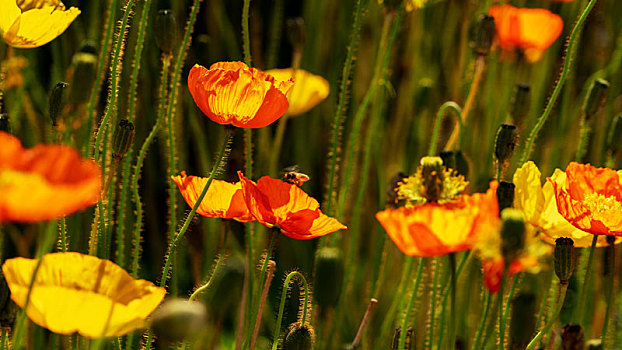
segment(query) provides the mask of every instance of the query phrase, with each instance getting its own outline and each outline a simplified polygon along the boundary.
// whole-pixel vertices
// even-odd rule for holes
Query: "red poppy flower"
[[[376,217],[398,248],[406,255],[426,257],[438,256],[471,249],[477,242],[481,233],[495,229],[499,222],[498,213],[498,205],[495,194],[496,188],[496,183],[492,183],[490,189],[484,194],[465,195],[454,201],[442,204],[430,203],[385,210],[377,213]]]
[[[533,62],[539,60],[542,56],[544,51],[554,43],[562,32],[563,26],[563,21],[561,17],[545,9],[539,8],[517,8],[510,5],[495,6],[490,7],[489,13],[495,20],[496,31],[499,43],[503,50],[510,50],[516,48],[522,49],[528,61]]]
[[[244,200],[241,183],[230,183],[225,181],[213,180],[210,185],[206,194],[196,212],[204,217],[213,218],[234,219],[241,222],[248,222],[254,220],[249,211]],[[194,207],[208,179],[194,176],[186,176],[186,172],[182,171],[181,175],[171,177],[174,182],[178,185],[180,191],[186,202],[190,207]]]
[[[254,218],[266,227],[278,227],[284,235],[296,239],[311,239],[325,235],[347,227],[340,223],[337,219],[327,216],[320,211],[318,202],[303,191],[298,186],[265,176],[261,178],[255,183],[244,176],[239,170],[238,172],[246,204]]]
[[[237,127],[246,128],[258,128],[266,126],[278,119],[287,111],[289,104],[286,96],[293,83],[292,79],[285,81],[278,81],[272,76],[254,68],[250,68],[242,62],[219,62],[212,65],[209,70],[199,65],[195,65],[191,70],[188,77],[188,85],[190,92],[199,108],[211,119],[220,124],[231,124]]]
[[[609,235],[622,236],[622,186],[620,179],[620,173],[608,168],[597,168],[590,165],[571,162],[566,169],[565,177],[561,176],[555,179],[547,178],[553,185],[559,213],[574,226],[586,232],[598,235]]]
[[[98,201],[102,184],[100,168],[94,161],[82,159],[77,151],[67,146],[57,145],[38,145],[29,149],[24,149],[19,139],[5,132],[0,132],[0,200],[0,222],[34,222],[50,220],[60,218],[92,205]]]
[[[504,268],[504,260],[501,256],[496,258],[488,259],[482,261],[482,267],[485,287],[492,293],[496,293],[499,289]],[[509,279],[516,274],[522,272],[529,267],[529,262],[526,262],[520,259],[516,259],[510,263],[507,273]]]

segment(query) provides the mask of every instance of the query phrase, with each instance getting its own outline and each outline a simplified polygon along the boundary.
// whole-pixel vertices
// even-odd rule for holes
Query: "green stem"
[[[607,307],[603,327],[601,337],[601,344],[603,349],[607,349],[606,344],[608,325],[610,316],[610,312],[615,303],[615,292],[614,288],[615,284],[615,245],[612,241],[608,247],[609,251],[609,258],[610,260],[606,262],[609,266],[609,271],[608,269],[609,277],[609,293],[607,303]]]
[[[583,156],[585,152],[588,141],[589,133],[590,130],[589,123],[587,118],[584,114],[581,119],[580,140],[575,157],[575,162],[582,162]]]
[[[59,231],[60,239],[58,243],[58,248],[61,252],[65,252],[67,251],[68,243],[67,231],[66,222],[66,218],[64,217],[59,220]]]
[[[280,45],[282,33],[282,26],[284,11],[284,0],[275,0],[273,8],[273,16],[271,20],[270,29],[269,31],[270,35],[270,40],[268,44],[266,63],[266,68],[271,69],[276,67],[277,63],[278,53]]]
[[[484,308],[481,315],[476,332],[473,343],[472,350],[478,350],[482,348],[482,341],[486,323],[490,310],[492,303],[492,294],[486,289],[484,292],[484,298],[483,305],[484,303]]]
[[[583,321],[585,305],[587,302],[588,289],[589,281],[591,274],[594,252],[597,242],[599,236],[595,235],[593,237],[592,243],[589,249],[587,264],[581,290],[578,299],[578,316],[576,319],[579,324],[585,324],[581,321]]]
[[[510,307],[518,282],[520,273],[518,273],[514,275],[511,287],[510,288],[507,299],[508,301],[504,310],[503,317],[503,323],[505,326],[508,322],[508,318],[510,311]]]
[[[540,130],[548,118],[555,104],[565,82],[573,62],[575,53],[576,53],[575,46],[578,42],[577,37],[581,30],[583,24],[597,1],[598,0],[590,0],[585,8],[575,23],[567,42],[568,44],[565,53],[565,57],[562,69],[553,92],[550,97],[544,111],[533,128],[528,138],[527,144],[521,158],[521,164],[526,162],[529,158],[536,138]]]
[[[457,117],[457,123],[459,127],[458,132],[458,145],[461,145],[462,133],[462,110],[458,104],[452,101],[448,101],[443,103],[436,114],[432,136],[428,150],[428,156],[435,156],[437,152],[438,143],[438,139],[440,134],[441,125],[443,118],[446,114],[448,109],[453,109]]]
[[[441,349],[443,344],[442,343],[444,339],[443,337],[444,333],[446,316],[445,306],[451,291],[453,295],[454,284],[450,283],[450,284],[446,286],[442,293],[442,297],[441,302],[442,307],[439,330],[440,328],[441,333],[439,337],[437,348]],[[472,251],[466,251],[456,270],[455,277],[456,275],[456,283],[464,267],[469,259],[473,256],[469,253]],[[456,313],[453,310],[452,313]]]
[[[273,339],[272,350],[276,350],[279,344],[280,332],[283,316],[284,312],[285,302],[287,298],[287,292],[289,288],[290,280],[294,277],[298,277],[302,281],[304,292],[303,310],[302,311],[301,325],[304,325],[306,323],[308,304],[308,287],[307,282],[304,276],[300,272],[296,271],[291,271],[287,276],[284,282],[280,302],[278,315],[276,323],[275,328]]]
[[[215,277],[224,258],[226,249],[227,235],[227,231],[225,231],[224,235],[221,249],[215,266],[208,281],[193,292],[189,298],[189,302],[195,300],[198,295],[203,292],[209,289],[209,288],[213,282]]]
[[[404,316],[401,323],[401,331],[398,345],[398,349],[404,349],[405,345],[407,329],[408,322],[410,318],[410,312],[413,306],[415,299],[417,298],[419,286],[423,274],[423,270],[426,264],[426,259],[421,257],[419,263],[414,281],[411,292],[411,295],[407,304]],[[434,301],[431,303],[434,304]]]
[[[456,253],[449,253],[449,260],[451,275],[451,282],[450,286],[451,292],[451,315],[457,315],[456,310],[456,287],[457,283],[456,278],[457,278],[456,267]],[[455,347],[455,317],[451,317],[449,323],[449,347],[451,348]],[[440,328],[441,333],[442,332],[443,328]]]
[[[505,349],[505,325],[504,321],[505,321],[503,313],[504,309],[504,286],[506,281],[507,273],[507,265],[503,271],[500,283],[497,302],[498,304],[497,308],[498,310],[498,323],[499,333],[498,346],[499,350]]]
[[[434,333],[436,313],[437,296],[438,288],[438,282],[440,275],[440,261],[438,257],[434,257],[434,267],[431,273],[433,275],[432,288],[432,292],[430,302],[429,325],[426,340],[426,344],[431,345],[434,339]]]
[[[252,60],[251,58],[250,41],[249,22],[250,0],[244,0],[242,14],[242,29],[243,49],[244,61],[247,66],[251,67]]]
[[[560,283],[559,287],[560,291],[558,299],[558,303],[555,312],[553,316],[538,333],[527,346],[526,350],[530,350],[535,348],[539,342],[542,337],[549,331],[554,323],[558,318],[565,300],[566,293],[568,288],[568,284],[562,284]]]

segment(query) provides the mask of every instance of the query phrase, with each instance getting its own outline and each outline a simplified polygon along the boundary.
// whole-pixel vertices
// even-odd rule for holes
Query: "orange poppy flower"
[[[504,260],[501,256],[494,258],[486,259],[482,261],[482,266],[484,282],[487,289],[492,293],[498,292],[501,282],[504,266]],[[511,262],[509,266],[508,265],[507,277],[510,278],[516,274],[522,272],[532,265],[538,263],[528,259],[527,260],[519,258]]]
[[[573,162],[566,167],[565,176],[560,176],[555,179],[547,178],[553,185],[559,213],[574,226],[584,231],[598,235],[609,235],[622,236],[622,193],[621,174],[611,169],[594,167],[589,164],[581,164]]]
[[[289,105],[286,96],[293,84],[293,80],[278,81],[272,76],[254,68],[250,68],[242,62],[219,62],[212,65],[209,70],[202,66],[196,64],[191,70],[188,77],[188,84],[189,90],[199,108],[212,120],[220,124],[231,124],[237,127],[246,128],[258,128],[266,126],[280,118],[287,110]]]
[[[563,21],[561,17],[545,9],[539,8],[517,8],[510,5],[494,6],[490,8],[489,13],[495,20],[496,31],[499,43],[503,50],[510,50],[516,48],[523,50],[525,56],[529,62],[534,62],[539,60],[542,56],[544,51],[554,43],[562,32],[563,26]]]
[[[483,232],[496,229],[499,223],[498,212],[498,204],[496,198],[496,182],[492,182],[490,189],[484,194],[478,193],[470,196],[464,195],[456,200],[451,202],[440,204],[436,203],[418,204],[413,206],[394,209],[387,209],[376,214],[377,219],[400,250],[405,254],[411,256],[429,257],[444,255],[448,253],[469,250],[476,244]]]
[[[302,240],[316,238],[343,229],[347,228],[336,219],[323,214],[319,208],[319,203],[313,198],[309,196],[302,190],[298,186],[265,176],[261,178],[255,183],[244,176],[239,170],[238,175],[240,179],[245,201],[251,213],[256,220],[267,227],[278,227],[283,234],[291,238]]]
[[[24,149],[19,139],[5,132],[0,132],[0,200],[0,223],[9,221],[18,222],[33,222],[50,220],[60,218],[92,205],[98,201],[102,185],[101,172],[99,167],[94,161],[82,159],[77,151],[67,146],[57,145],[38,145],[29,149]]]
[[[233,219],[242,222],[248,222],[254,220],[249,211],[244,200],[241,183],[230,183],[225,181],[213,180],[210,185],[206,194],[197,210],[197,214],[210,218],[214,218]],[[186,172],[182,171],[181,175],[171,177],[178,187],[187,204],[193,208],[208,179],[194,176],[186,176]]]

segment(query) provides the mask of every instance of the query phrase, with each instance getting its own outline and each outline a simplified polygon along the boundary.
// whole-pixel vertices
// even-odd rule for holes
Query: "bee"
[[[311,178],[309,176],[303,173],[299,172],[299,168],[297,165],[293,165],[284,169],[283,181],[293,184],[299,187],[305,182]]]

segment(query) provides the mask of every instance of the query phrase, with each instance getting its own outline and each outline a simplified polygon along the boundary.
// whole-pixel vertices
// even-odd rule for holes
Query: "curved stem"
[[[530,134],[520,162],[520,164],[525,163],[529,158],[536,138],[540,130],[549,116],[558,98],[564,84],[573,62],[575,53],[576,53],[575,46],[578,42],[577,37],[581,30],[583,24],[597,1],[598,0],[590,0],[581,14],[575,23],[575,25],[568,39],[568,45],[565,52],[566,54],[561,72],[558,80],[553,92],[550,97],[544,111],[533,128]]]
[[[221,264],[224,259],[225,254],[226,250],[227,235],[227,231],[225,229],[221,250],[219,254],[218,259],[209,279],[206,283],[201,286],[194,291],[189,298],[189,301],[194,301],[199,294],[207,290],[212,284]]]
[[[534,349],[541,339],[550,329],[559,316],[560,313],[565,300],[566,292],[568,288],[568,284],[559,284],[560,292],[558,299],[558,303],[557,307],[553,316],[538,333],[527,346],[526,350],[530,350]]]
[[[458,145],[461,145],[462,131],[463,126],[462,121],[462,110],[458,104],[452,101],[448,101],[443,103],[436,114],[433,132],[428,151],[428,156],[432,156],[436,155],[438,145],[437,145],[441,127],[441,123],[448,109],[453,109],[456,114],[457,118],[458,132]]]
[[[290,281],[294,277],[298,277],[302,281],[305,294],[303,304],[303,312],[301,321],[301,325],[305,325],[306,320],[308,304],[308,287],[307,282],[304,276],[300,272],[296,271],[291,271],[287,276],[284,282],[280,302],[278,315],[276,323],[275,328],[273,339],[272,350],[276,350],[278,346],[279,342],[280,332],[286,299]]]

